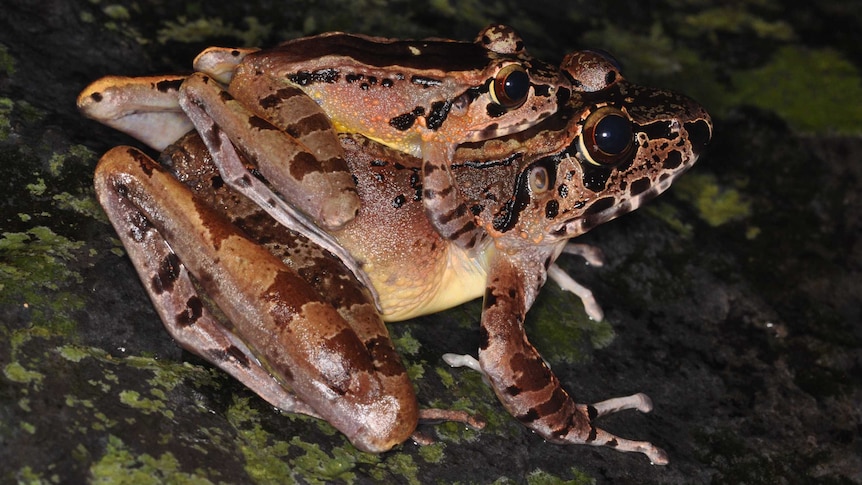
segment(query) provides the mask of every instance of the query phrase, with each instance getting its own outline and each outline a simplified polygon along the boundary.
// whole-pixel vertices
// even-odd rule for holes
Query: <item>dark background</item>
[[[0,482],[79,483],[84,481],[202,483],[561,483],[862,483],[862,403],[860,194],[862,113],[862,4],[858,2],[807,2],[788,8],[777,0],[723,2],[719,7],[698,0],[634,1],[375,1],[221,2],[0,0],[0,395]],[[133,141],[76,114],[75,95],[99,76],[188,72],[194,55],[208,45],[271,45],[288,38],[334,30],[403,37],[435,36],[468,39],[491,21],[514,25],[533,54],[555,62],[569,51],[593,46],[615,53],[632,81],[678,90],[700,100],[715,117],[715,139],[706,156],[665,195],[638,212],[598,228],[579,240],[602,247],[609,263],[597,269],[568,258],[560,263],[593,290],[606,312],[605,322],[590,322],[577,299],[548,283],[527,322],[527,333],[578,401],[590,402],[640,391],[651,395],[657,408],[649,415],[627,412],[601,421],[604,427],[625,437],[648,440],[668,450],[670,466],[651,467],[643,456],[587,447],[546,444],[507,415],[477,374],[444,366],[442,352],[476,353],[479,303],[391,327],[416,383],[421,404],[460,408],[483,414],[490,424],[480,432],[449,424],[421,427],[438,442],[425,448],[409,443],[381,456],[359,453],[328,425],[311,419],[280,414],[244,388],[176,346],[162,326],[92,195],[91,174],[99,155],[112,146]]]

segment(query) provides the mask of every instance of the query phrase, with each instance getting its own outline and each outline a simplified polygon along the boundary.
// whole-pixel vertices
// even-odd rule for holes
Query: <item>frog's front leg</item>
[[[422,179],[423,189],[422,197],[427,216],[439,234],[445,239],[451,241],[460,247],[469,250],[479,246],[487,236],[486,232],[476,224],[474,214],[469,210],[466,201],[458,189],[457,182],[451,170],[451,161],[454,157],[455,144],[441,143],[437,141],[426,141],[423,147]]]
[[[224,369],[272,403],[286,410],[322,417],[346,435],[360,450],[382,452],[409,438],[418,421],[418,407],[403,366],[386,358],[390,352],[380,352],[380,341],[367,341],[369,335],[380,339],[382,323],[368,317],[373,311],[370,305],[352,326],[293,270],[203,203],[155,162],[133,148],[119,147],[106,154],[98,165],[95,178],[97,194],[115,226],[167,328],[187,348]],[[190,275],[232,323],[231,331],[217,323],[189,279]]]
[[[492,260],[483,306],[479,362],[499,399],[510,413],[546,440],[557,443],[583,444],[612,447],[620,451],[644,453],[655,464],[668,464],[667,453],[650,443],[619,438],[595,426],[593,419],[620,409],[635,408],[645,412],[651,410],[651,404],[640,395],[610,400],[594,405],[577,404],[562,387],[560,382],[528,340],[524,332],[523,323],[527,311],[544,280],[544,261],[550,262],[548,254],[520,255],[516,261],[499,254]]]

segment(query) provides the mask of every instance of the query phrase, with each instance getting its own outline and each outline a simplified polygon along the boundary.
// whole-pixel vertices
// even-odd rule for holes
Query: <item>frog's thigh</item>
[[[235,81],[228,88],[231,95],[256,114],[266,119],[295,139],[319,160],[324,170],[330,173],[332,177],[350,177],[349,167],[344,159],[344,151],[329,116],[320,105],[298,86],[286,83],[283,78],[275,77],[266,69],[256,69],[243,64],[236,70]],[[349,181],[345,178],[344,183],[352,183],[352,176]]]
[[[231,323],[232,332],[253,348],[255,356],[240,348],[223,345],[219,348],[230,368],[251,366],[257,356],[274,377],[320,416],[345,434],[358,449],[380,453],[405,440],[414,430],[418,419],[415,398],[411,392],[403,393],[404,379],[392,379],[387,370],[406,379],[403,367],[375,366],[376,355],[351,325],[292,269],[248,237],[225,218],[197,200],[190,191],[150,159],[132,148],[118,148],[108,154],[97,169],[96,190],[109,213],[120,215],[117,230],[134,251],[147,254],[148,246],[169,244],[176,256],[157,250],[157,256],[136,253],[132,259],[143,263],[140,273],[170,329],[197,326],[204,315],[204,304],[188,285],[183,296],[160,300],[160,295],[172,289],[185,268]],[[239,377],[256,392],[268,393],[274,388],[263,372],[263,383],[240,368]],[[198,352],[200,346],[208,355],[210,340],[202,339],[190,343],[190,350]],[[212,332],[206,336],[224,340],[224,333]],[[300,409],[298,404],[290,404],[290,410]],[[216,365],[222,365],[222,359],[214,358]]]
[[[216,163],[223,179],[230,187],[252,200],[278,222],[288,228],[307,237],[333,254],[345,264],[363,284],[372,289],[376,303],[378,299],[368,276],[349,252],[318,226],[333,227],[325,221],[347,221],[343,216],[349,213],[351,219],[358,211],[359,203],[352,176],[348,177],[350,188],[340,183],[333,185],[322,184],[326,176],[317,171],[318,178],[308,172],[308,165],[295,169],[273,165],[273,160],[290,159],[290,154],[296,151],[279,152],[278,146],[266,145],[264,139],[254,140],[265,144],[260,151],[255,144],[249,145],[248,133],[270,137],[269,142],[285,142],[297,148],[292,138],[263,119],[250,113],[207,77],[199,74],[192,76],[183,84],[180,103],[189,115]],[[268,185],[249,173],[234,146],[234,142],[245,148],[242,153],[251,157],[268,181],[281,193],[276,195]],[[301,161],[308,161],[312,156],[304,151],[305,155],[298,155]],[[249,150],[264,158],[254,158]]]
[[[202,303],[200,298],[187,270],[150,217],[139,208],[143,205],[159,214],[162,201],[153,192],[130,190],[130,184],[137,187],[157,184],[162,186],[162,197],[169,197],[176,191],[187,192],[181,196],[191,196],[190,192],[165,173],[158,164],[139,151],[129,147],[117,147],[103,157],[96,169],[95,184],[98,197],[122,241],[154,305],[171,336],[182,346],[220,368],[241,382],[271,404],[285,411],[301,413],[317,417],[317,413],[282,386],[263,368],[242,341],[226,329]]]
[[[354,182],[344,162],[334,170],[330,160],[320,158],[292,136],[264,118],[250,111],[240,102],[220,87],[213,79],[199,73],[191,75],[182,86],[179,101],[219,164],[224,157],[223,153],[236,147],[256,166],[272,186],[293,205],[308,214],[326,228],[337,229],[354,218],[359,208],[359,201]],[[224,146],[218,132],[225,132],[234,146]]]

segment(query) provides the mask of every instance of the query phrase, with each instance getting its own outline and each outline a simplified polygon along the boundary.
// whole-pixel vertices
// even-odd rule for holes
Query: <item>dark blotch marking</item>
[[[231,345],[225,351],[225,357],[234,359],[239,365],[245,368],[250,368],[250,363],[247,355],[245,355],[237,346]]]
[[[552,381],[552,375],[549,369],[539,357],[535,356],[528,356],[522,353],[517,353],[511,357],[509,364],[514,374],[518,376],[516,384],[525,392],[531,392],[540,390],[546,387]]]
[[[612,197],[606,197],[595,200],[584,212],[584,215],[589,215],[599,213],[611,208],[615,206],[616,202],[616,199]]]
[[[411,83],[425,88],[429,88],[438,86],[442,84],[441,80],[428,77],[413,75],[410,80]]]
[[[222,188],[225,184],[224,180],[223,179],[220,175],[213,175],[211,178],[211,185],[212,189],[217,190]]]
[[[479,350],[485,350],[489,348],[490,342],[490,336],[488,330],[484,326],[480,326],[479,335],[480,339],[479,344]]]
[[[266,110],[272,109],[278,107],[282,101],[284,99],[276,94],[272,94],[263,98],[259,101],[259,105]]]
[[[531,423],[535,421],[540,417],[538,413],[535,409],[531,409],[526,413],[515,417],[523,423],[527,424]]]
[[[301,71],[290,76],[289,79],[297,85],[304,86],[314,83],[329,83],[329,84],[337,82],[339,78],[339,71],[335,69],[324,69],[311,72],[305,71]]]
[[[176,323],[182,327],[187,327],[194,324],[202,316],[203,304],[198,296],[192,296],[187,300],[185,310],[176,316]]]
[[[440,128],[446,119],[451,108],[452,104],[450,101],[443,102],[439,101],[432,104],[431,109],[426,119],[426,125],[430,130],[435,131]]]
[[[174,283],[179,277],[181,265],[179,258],[175,253],[171,252],[161,262],[157,273],[152,280],[152,287],[157,294],[161,294],[165,291],[171,291]]]
[[[550,95],[550,86],[545,84],[541,84],[539,85],[533,85],[534,91],[535,96],[547,97],[551,96]]]
[[[511,396],[515,397],[515,396],[519,395],[522,391],[521,389],[516,386],[512,385],[514,386],[509,386],[505,388],[505,392]]]
[[[666,169],[672,170],[678,168],[682,164],[682,160],[681,153],[675,150],[670,152],[669,152],[662,166]]]
[[[397,209],[402,207],[406,200],[406,199],[404,195],[399,195],[394,198],[392,202],[392,206]]]
[[[212,125],[209,129],[205,130],[201,135],[208,140],[210,145],[217,149],[221,148],[220,128],[216,125]]]
[[[597,193],[604,191],[612,170],[611,168],[602,166],[597,166],[586,162],[583,166],[583,184],[585,188]]]
[[[261,117],[256,115],[253,115],[248,118],[249,125],[253,128],[260,130],[266,130],[277,131],[278,129],[268,121]]]
[[[298,152],[290,162],[290,175],[300,182],[307,174],[321,171],[320,163],[313,155],[307,152]]]
[[[549,416],[558,412],[568,404],[569,400],[569,396],[561,387],[557,386],[548,400],[535,408],[540,416]]]
[[[492,222],[495,230],[502,232],[506,232],[512,229],[518,222],[520,213],[529,205],[531,193],[529,186],[530,174],[535,166],[543,166],[546,170],[549,176],[548,185],[552,186],[556,184],[556,178],[558,157],[546,157],[531,164],[519,173],[515,185],[513,197],[506,202],[495,215]]]
[[[548,219],[554,219],[558,215],[559,209],[559,203],[555,200],[551,200],[547,202],[545,209],[545,217]]]
[[[389,120],[389,125],[399,131],[405,131],[411,128],[415,123],[417,116],[413,112],[409,112],[396,116]]]
[[[487,104],[486,109],[488,116],[492,118],[496,118],[501,116],[507,112],[507,109],[503,106],[499,104],[491,102]]]
[[[375,337],[367,341],[365,345],[372,357],[375,369],[384,375],[391,376],[402,375],[405,371],[400,356],[397,351],[393,348],[392,343],[388,338],[380,337]]]
[[[644,132],[649,140],[658,140],[663,139],[672,140],[679,136],[678,133],[673,132],[671,128],[671,122],[667,121],[657,121],[640,126],[638,130]]]
[[[315,113],[285,127],[285,131],[294,138],[301,138],[311,133],[319,131],[327,131],[333,129],[329,118],[324,113]]]
[[[457,240],[461,238],[464,234],[469,234],[474,233],[477,229],[476,224],[472,221],[467,221],[463,226],[448,237],[449,240]],[[475,234],[471,239],[466,245],[468,248],[475,244]],[[466,207],[462,205],[458,207],[463,207],[466,213]]]
[[[160,81],[155,84],[156,89],[160,92],[164,93],[170,91],[174,91],[178,90],[183,82],[182,78],[175,80],[170,80]]]
[[[149,177],[152,176],[153,171],[158,169],[160,167],[152,161],[149,157],[145,155],[141,152],[133,148],[128,148],[127,154],[137,163],[144,174]]]
[[[636,196],[642,193],[650,188],[651,184],[650,179],[643,177],[631,183],[630,195]]]
[[[585,443],[590,443],[596,440],[597,434],[596,428],[593,426],[591,426],[589,435],[588,436],[585,441]]]
[[[345,375],[324,373],[323,378],[327,380],[328,387],[338,394],[343,395],[350,391],[349,387],[352,381],[349,376],[364,372],[373,374],[373,365],[367,354],[367,349],[352,329],[344,329],[325,341],[323,345],[327,352],[339,357],[341,365],[336,367],[343,367],[350,375]]]

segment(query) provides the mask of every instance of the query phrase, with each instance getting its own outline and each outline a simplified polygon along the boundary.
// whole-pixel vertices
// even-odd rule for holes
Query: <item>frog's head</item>
[[[504,238],[516,244],[553,244],[582,234],[594,227],[635,209],[667,189],[677,177],[693,165],[712,137],[712,122],[704,108],[689,98],[667,91],[636,86],[619,77],[615,78],[601,89],[601,80],[592,81],[593,90],[584,89],[575,93],[565,108],[546,123],[545,134],[520,143],[526,145],[540,139],[553,140],[552,147],[543,152],[533,147],[520,152],[525,154],[515,162],[518,171],[514,185],[498,193],[499,202],[488,205],[479,217],[490,234],[500,242]]]

